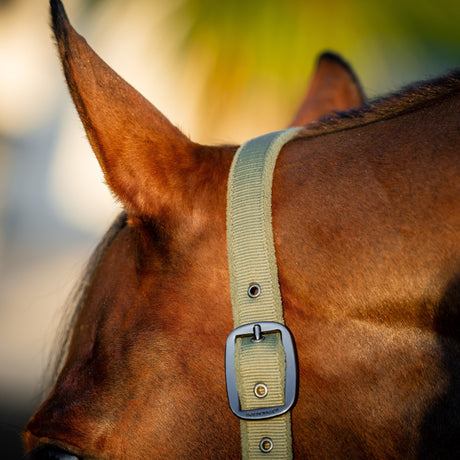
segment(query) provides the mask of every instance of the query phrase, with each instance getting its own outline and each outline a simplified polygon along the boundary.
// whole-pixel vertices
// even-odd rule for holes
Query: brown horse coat
[[[299,398],[292,414],[294,447],[297,458],[454,458],[460,450],[460,324],[459,320],[460,226],[459,198],[460,72],[410,89],[361,110],[310,126],[302,136],[283,147],[275,171],[273,193],[273,226],[286,323],[296,339],[300,374]],[[240,458],[239,423],[227,407],[223,361],[225,340],[232,327],[225,235],[225,200],[228,171],[236,146],[207,147],[193,143],[167,121],[152,105],[114,73],[71,28],[60,2],[52,1],[54,27],[69,88],[107,181],[127,210],[113,229],[81,300],[67,358],[50,395],[29,423],[24,439],[31,458],[41,458],[58,448],[80,458]]]

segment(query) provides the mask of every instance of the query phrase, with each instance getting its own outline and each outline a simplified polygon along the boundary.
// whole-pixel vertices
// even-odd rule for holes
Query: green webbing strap
[[[295,137],[303,129],[294,128],[268,134],[247,142],[237,151],[230,171],[227,195],[227,242],[233,315],[235,328],[253,322],[273,321],[284,324],[283,313],[272,230],[271,205],[273,173],[277,157],[283,145]],[[237,339],[235,351],[236,384],[242,410],[282,405],[284,401],[285,375],[285,357],[279,334],[267,334],[263,341],[255,344],[249,337]],[[264,420],[241,420],[242,453],[244,459],[292,459],[292,441],[290,411],[283,415]],[[260,295],[253,297],[247,294],[250,285],[260,285]],[[266,396],[260,397],[264,392],[263,387],[258,386],[261,382],[268,390]],[[259,398],[255,393],[259,387]],[[270,452],[262,452],[271,448]]]

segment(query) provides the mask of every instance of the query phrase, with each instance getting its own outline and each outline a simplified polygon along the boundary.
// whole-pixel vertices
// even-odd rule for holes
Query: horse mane
[[[332,115],[327,115],[317,122],[307,126],[301,137],[312,137],[350,129],[385,120],[430,106],[438,101],[447,97],[460,90],[460,69],[456,69],[443,76],[409,85],[396,92],[370,101],[359,108],[346,111],[339,111]]]
[[[127,214],[123,212],[118,215],[94,250],[86,266],[80,279],[66,301],[61,320],[61,325],[58,329],[58,335],[56,338],[56,345],[53,349],[55,354],[50,361],[49,373],[49,377],[54,382],[58,375],[64,363],[67,353],[68,347],[77,318],[86,299],[88,289],[95,272],[108,248],[118,234],[125,226],[127,222]]]

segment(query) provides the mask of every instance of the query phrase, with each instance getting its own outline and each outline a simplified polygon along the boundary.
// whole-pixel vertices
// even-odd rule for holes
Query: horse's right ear
[[[331,52],[325,52],[319,57],[315,71],[310,83],[305,97],[290,126],[304,126],[309,123],[319,120],[324,116],[340,110],[346,110],[359,107],[365,102],[365,96],[363,92],[359,81],[352,69],[339,55]]]
[[[112,70],[89,46],[85,40],[71,27],[63,6],[60,0],[50,0],[52,24],[69,90],[80,116],[92,147],[102,168],[106,180],[111,189],[130,213],[142,216],[156,215],[160,210],[166,211],[175,207],[175,201],[181,201],[180,192],[186,172],[196,167],[196,145],[175,127],[150,103],[139,93]]]

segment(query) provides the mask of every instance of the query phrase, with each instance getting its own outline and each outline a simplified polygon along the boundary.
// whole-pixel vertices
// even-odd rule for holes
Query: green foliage
[[[173,7],[166,19],[168,29],[175,30],[181,38],[177,52],[177,62],[196,62],[205,81],[202,97],[208,119],[219,118],[231,111],[246,110],[245,104],[261,104],[266,93],[270,95],[272,105],[281,113],[292,113],[303,92],[317,56],[323,51],[330,50],[340,53],[354,68],[362,81],[365,91],[371,96],[396,89],[403,84],[435,75],[458,65],[460,54],[460,10],[457,0],[325,0],[170,0]],[[138,0],[140,9],[152,0]],[[97,0],[85,0],[90,4]]]
[[[207,89],[208,100],[219,100],[223,91],[228,95],[217,111],[223,110],[230,100],[237,100],[261,86],[271,86],[270,90],[278,94],[279,104],[294,105],[305,85],[306,80],[319,53],[328,49],[341,53],[357,70],[367,92],[372,95],[394,89],[402,84],[441,72],[456,65],[460,56],[460,9],[456,0],[387,0],[383,2],[364,0],[330,0],[320,2],[316,0],[243,0],[220,1],[210,0],[182,0],[172,18],[186,29],[182,43],[182,53],[206,57],[209,63]]]
[[[204,0],[182,0],[175,17],[188,24],[188,31],[184,39],[184,49],[190,52],[210,53],[215,56],[215,72],[219,72],[222,78],[236,74],[241,77],[265,75],[280,78],[288,84],[301,71],[310,68],[313,56],[325,49],[332,49],[351,56],[355,54],[362,55],[369,49],[368,59],[373,60],[376,50],[383,61],[374,63],[382,68],[407,58],[414,63],[423,60],[433,70],[459,57],[460,37],[458,26],[460,18],[460,9],[456,0],[388,0],[384,2],[376,2],[365,0],[332,0],[321,2],[309,0],[238,0],[226,1]],[[244,67],[245,71],[235,71],[234,67]]]

